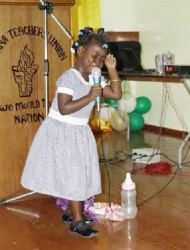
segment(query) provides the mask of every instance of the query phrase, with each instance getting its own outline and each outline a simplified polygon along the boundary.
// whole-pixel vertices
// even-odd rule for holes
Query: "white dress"
[[[36,192],[70,200],[83,201],[100,193],[101,193],[101,183],[97,147],[95,139],[90,127],[87,122],[89,118],[92,109],[94,105],[94,101],[90,103],[80,110],[68,116],[63,116],[59,113],[58,108],[57,97],[58,93],[66,93],[73,96],[73,100],[78,99],[88,94],[91,88],[90,83],[85,81],[79,72],[73,68],[71,68],[60,76],[57,82],[57,87],[56,94],[51,106],[49,114],[43,122],[37,132],[30,148],[21,180],[22,186]]]

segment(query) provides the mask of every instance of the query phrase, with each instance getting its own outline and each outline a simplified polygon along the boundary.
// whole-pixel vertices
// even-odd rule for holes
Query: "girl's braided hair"
[[[98,44],[102,46],[103,48],[108,49],[108,44],[107,44],[105,39],[103,35],[104,33],[104,28],[100,28],[97,33],[94,33],[94,32],[93,28],[89,27],[85,27],[85,28],[80,30],[78,34],[78,37],[77,41],[74,42],[72,46],[72,50],[77,56],[77,50],[79,46],[83,46],[85,47],[89,45],[90,44]]]

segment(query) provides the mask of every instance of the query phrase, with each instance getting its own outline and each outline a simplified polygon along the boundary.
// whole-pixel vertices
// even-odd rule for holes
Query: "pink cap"
[[[128,173],[127,172],[125,181],[126,182],[122,183],[122,189],[125,190],[132,190],[136,188],[136,186],[134,182],[132,181],[130,173]]]
[[[136,188],[136,186],[134,182],[130,184],[126,184],[125,182],[123,183],[122,184],[122,189],[125,190],[132,190]]]

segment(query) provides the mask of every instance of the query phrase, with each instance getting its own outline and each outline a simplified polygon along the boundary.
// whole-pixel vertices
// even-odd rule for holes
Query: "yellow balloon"
[[[103,120],[99,118],[98,118],[97,114],[93,115],[95,114],[91,114],[90,122],[90,126],[93,131],[96,132],[100,131],[101,130],[107,131],[111,131],[113,130],[111,126],[108,121]]]
[[[112,127],[117,131],[123,131],[127,129],[129,125],[129,117],[127,113],[121,110],[114,110],[116,111],[112,112],[110,119],[108,120]]]

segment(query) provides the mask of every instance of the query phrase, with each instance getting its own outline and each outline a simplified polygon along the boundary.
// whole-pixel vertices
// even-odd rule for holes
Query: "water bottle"
[[[136,198],[136,186],[134,182],[133,182],[131,178],[131,174],[127,172],[125,181],[123,184],[122,182],[121,200],[121,208],[126,218],[126,219],[130,219],[135,218],[137,213]]]

